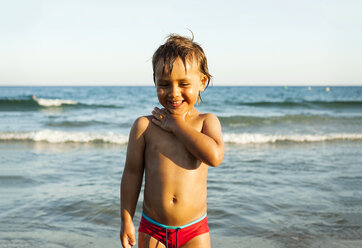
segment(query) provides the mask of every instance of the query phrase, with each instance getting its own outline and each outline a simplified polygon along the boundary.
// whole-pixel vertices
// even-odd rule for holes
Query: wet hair
[[[179,56],[183,63],[186,71],[186,61],[191,62],[195,61],[199,66],[199,71],[207,77],[207,83],[205,89],[209,86],[210,81],[212,77],[208,70],[207,59],[205,54],[203,50],[200,45],[193,41],[194,37],[192,31],[192,38],[181,36],[177,34],[170,34],[167,39],[165,43],[158,48],[155,52],[152,58],[153,72],[153,79],[155,83],[155,71],[157,63],[161,60],[163,61],[163,68],[162,72],[164,73],[166,67],[171,74],[174,62]]]

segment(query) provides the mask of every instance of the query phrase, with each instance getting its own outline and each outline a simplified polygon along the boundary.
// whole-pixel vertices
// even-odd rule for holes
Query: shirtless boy
[[[122,223],[120,237],[123,247],[133,247],[136,243],[133,219],[144,173],[145,177],[143,211],[139,230],[138,247],[184,247],[210,247],[209,230],[206,217],[207,207],[207,174],[209,166],[216,167],[222,162],[224,151],[220,123],[214,114],[200,112],[193,106],[200,101],[200,93],[208,86],[211,76],[208,71],[206,56],[201,47],[191,39],[176,35],[171,35],[164,45],[160,46],[153,56],[153,62],[154,82],[156,87],[158,99],[163,108],[154,108],[152,115],[138,118],[133,125],[130,133],[126,160],[121,185],[121,215]]]

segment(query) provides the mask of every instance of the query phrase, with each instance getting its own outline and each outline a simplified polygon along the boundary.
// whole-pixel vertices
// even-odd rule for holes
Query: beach
[[[197,108],[202,112],[210,112],[218,116],[222,125],[225,148],[224,162],[218,167],[209,169],[208,182],[208,217],[212,247],[286,247],[362,247],[362,87],[305,87],[217,87],[207,88],[202,96],[203,101]],[[0,217],[0,247],[121,247],[119,240],[120,219],[119,214],[119,186],[124,166],[129,130],[134,120],[141,115],[150,115],[154,106],[159,106],[154,87],[0,87]],[[141,190],[134,221],[137,228],[141,216],[143,195]]]

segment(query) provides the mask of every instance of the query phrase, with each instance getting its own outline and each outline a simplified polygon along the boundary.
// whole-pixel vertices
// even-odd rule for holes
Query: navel
[[[177,203],[177,197],[175,196],[173,196],[171,200],[172,203],[175,204]]]

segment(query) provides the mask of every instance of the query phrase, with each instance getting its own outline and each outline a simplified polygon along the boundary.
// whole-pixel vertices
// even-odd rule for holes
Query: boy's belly
[[[178,168],[171,170],[164,171],[167,175],[162,176],[163,172],[157,173],[146,173],[146,180],[144,192],[144,197],[143,210],[147,216],[163,224],[173,226],[178,226],[187,224],[199,218],[204,215],[207,209],[206,197],[207,195],[206,179],[207,175],[207,166],[202,164],[197,170],[193,170],[191,171]]]
[[[156,221],[163,224],[173,226],[178,226],[187,224],[201,217],[205,214],[207,208],[206,203],[207,185],[206,187],[208,165],[202,163],[198,160],[173,136],[166,132],[157,132],[159,139],[155,142],[151,142],[146,145],[145,156],[145,182],[143,210],[147,216]]]

